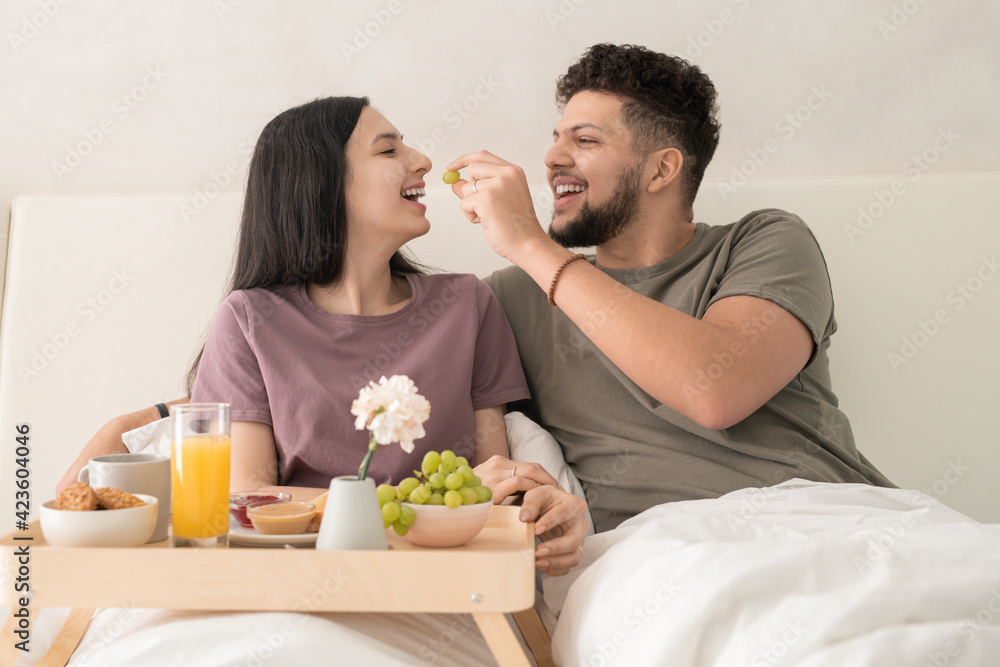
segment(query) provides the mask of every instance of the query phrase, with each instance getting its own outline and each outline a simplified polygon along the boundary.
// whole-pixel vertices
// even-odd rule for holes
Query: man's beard
[[[604,203],[593,207],[586,201],[581,205],[580,210],[575,217],[567,221],[561,230],[554,229],[555,211],[548,232],[549,237],[564,247],[573,248],[601,245],[619,235],[633,220],[638,209],[640,174],[643,166],[637,163],[629,167],[620,177],[610,198]]]

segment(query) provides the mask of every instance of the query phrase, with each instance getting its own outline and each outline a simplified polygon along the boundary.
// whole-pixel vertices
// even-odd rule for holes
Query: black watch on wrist
[[[167,406],[163,403],[159,403],[154,406],[158,411],[161,419],[169,416],[169,412]]]

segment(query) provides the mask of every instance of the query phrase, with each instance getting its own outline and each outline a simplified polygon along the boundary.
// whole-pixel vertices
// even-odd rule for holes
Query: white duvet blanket
[[[690,665],[770,667],[774,665],[819,666],[915,666],[1000,665],[1000,525],[982,525],[917,492],[856,485],[826,485],[795,480],[770,489],[745,489],[717,499],[674,503],[651,508],[612,531],[587,538],[583,563],[566,577],[545,580],[545,602],[561,616],[553,636],[553,656],[558,664],[576,666],[627,665],[683,667]]]

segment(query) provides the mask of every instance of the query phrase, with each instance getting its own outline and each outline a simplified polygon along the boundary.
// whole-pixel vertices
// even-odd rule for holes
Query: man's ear
[[[683,166],[684,161],[683,154],[676,148],[671,147],[656,151],[650,155],[649,163],[653,171],[652,178],[648,186],[647,191],[652,194],[660,191],[679,179]]]

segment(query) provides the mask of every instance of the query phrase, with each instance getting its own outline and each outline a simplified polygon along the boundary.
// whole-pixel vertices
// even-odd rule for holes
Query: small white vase
[[[327,501],[316,544],[317,550],[387,550],[387,541],[380,508],[376,494],[374,481],[370,478],[358,480],[356,476],[342,476],[331,479]]]

